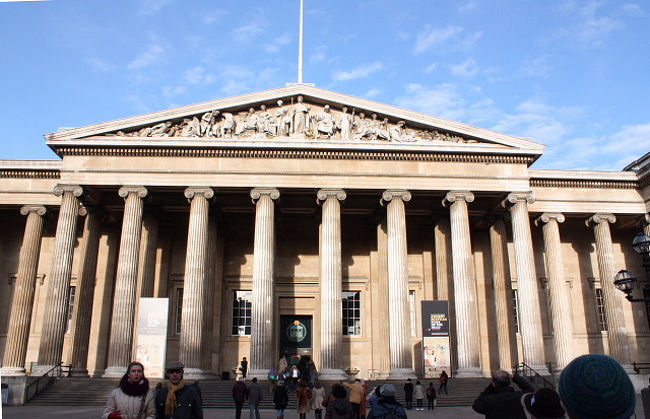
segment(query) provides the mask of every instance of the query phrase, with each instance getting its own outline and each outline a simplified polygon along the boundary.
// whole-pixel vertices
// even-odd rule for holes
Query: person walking
[[[172,361],[166,367],[167,385],[163,385],[157,393],[155,399],[155,405],[157,418],[162,419],[203,419],[201,393],[198,385],[190,385],[186,384],[183,378],[184,370],[184,364],[178,361]]]
[[[111,393],[103,412],[102,419],[148,419],[155,418],[154,395],[149,389],[149,382],[144,375],[144,368],[142,364],[138,362],[131,362],[128,367],[118,386]]]
[[[407,418],[406,412],[403,406],[398,403],[395,398],[396,391],[394,386],[391,384],[384,384],[379,391],[381,397],[378,402],[373,405],[367,419],[384,418],[388,417],[395,418]]]
[[[480,393],[471,408],[478,413],[485,415],[486,419],[526,419],[526,415],[524,412],[521,402],[522,395],[526,393],[531,393],[535,390],[526,379],[517,374],[512,376],[507,372],[503,370],[497,370],[492,373],[492,381],[484,391]],[[518,385],[521,390],[516,392],[511,385],[511,381]]]
[[[433,383],[434,382],[430,382],[428,388],[427,386],[426,394],[428,401],[428,409],[433,411],[435,407],[436,393]]]
[[[334,384],[332,387],[326,408],[327,408],[325,418],[328,419],[354,419],[354,414],[351,405],[346,399],[347,393],[344,387],[339,384]]]
[[[312,395],[312,391],[308,388],[308,384],[302,379],[299,384],[299,387],[296,393],[297,399],[297,408],[299,415],[300,419],[306,419],[306,415],[310,410],[310,402]]]
[[[242,377],[241,379],[236,381],[233,387],[232,392],[232,396],[235,403],[236,413],[236,419],[241,419],[241,413],[244,403],[248,396],[248,389],[243,381],[245,379]]]
[[[246,358],[247,357],[243,357],[240,363],[240,368],[239,368],[242,374],[243,379],[245,380],[247,375],[248,366],[248,362]]]
[[[360,379],[356,379],[352,384],[348,383],[344,383],[342,384],[350,390],[349,401],[351,405],[354,415],[354,419],[360,419],[360,409],[361,401],[363,397],[363,387],[361,386]]]
[[[311,407],[313,411],[314,409],[315,415],[315,419],[322,419],[322,410],[326,408],[323,403],[324,401],[324,388],[321,386],[320,381],[316,381],[316,382],[312,391],[312,402]]]
[[[423,386],[421,384],[419,380],[416,383],[414,390],[414,393],[416,401],[416,410],[424,410],[423,406],[424,392]]]
[[[438,394],[442,394],[443,387],[446,395],[448,394],[447,389],[448,376],[446,372],[446,371],[443,370],[439,378],[440,384],[438,392]]]
[[[410,378],[409,378],[404,386],[405,399],[406,407],[407,410],[412,410],[412,406],[413,394],[414,388]]]
[[[287,406],[289,401],[288,392],[286,387],[283,381],[278,381],[276,386],[273,392],[273,399],[274,407],[276,411],[276,415],[278,419],[284,419],[284,411]]]
[[[260,419],[259,407],[259,403],[263,400],[263,396],[260,387],[257,382],[257,377],[254,377],[251,381],[251,383],[248,387],[248,396],[250,411],[250,419]]]

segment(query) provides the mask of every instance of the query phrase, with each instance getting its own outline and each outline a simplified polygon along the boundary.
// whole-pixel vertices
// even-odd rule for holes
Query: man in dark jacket
[[[241,380],[237,380],[234,385],[232,391],[232,396],[235,403],[236,411],[236,419],[241,419],[241,413],[243,405],[248,395],[248,389],[244,383],[242,378]]]
[[[388,417],[399,418],[407,418],[407,416],[403,406],[398,403],[395,398],[395,387],[391,384],[386,384],[381,387],[379,392],[381,397],[377,403],[373,404],[370,412],[367,417],[367,419],[372,419]]]
[[[184,365],[178,361],[173,361],[168,364],[166,368],[167,385],[162,387],[156,394],[155,401],[156,413],[156,417],[160,419],[203,419],[201,394],[198,386],[185,384],[183,377],[184,369]]]
[[[409,378],[404,386],[405,398],[406,406],[407,410],[411,410],[412,408],[412,404],[414,387],[412,383],[410,378]]]
[[[353,419],[354,415],[351,404],[346,400],[347,394],[346,390],[342,385],[337,383],[332,386],[330,395],[328,396],[326,406],[326,412],[325,419]]]
[[[260,387],[257,382],[257,378],[255,376],[251,382],[248,388],[248,395],[250,410],[250,418],[253,419],[253,418],[260,419],[259,404],[263,398]]]
[[[493,371],[492,378],[492,382],[484,391],[479,394],[472,407],[475,412],[485,415],[486,419],[527,419],[521,403],[522,394],[534,392],[534,389],[526,379],[516,374],[512,378],[508,372],[501,370]],[[518,385],[521,391],[515,391],[511,385],[511,381]]]

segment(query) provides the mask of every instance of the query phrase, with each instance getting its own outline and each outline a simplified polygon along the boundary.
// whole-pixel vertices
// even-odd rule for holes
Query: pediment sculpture
[[[253,139],[268,139],[285,137],[324,140],[391,142],[433,142],[476,143],[476,140],[432,129],[409,128],[404,120],[391,120],[386,116],[381,117],[374,113],[358,112],[345,106],[335,110],[327,104],[323,106],[306,104],[302,96],[298,96],[287,105],[283,100],[277,100],[276,106],[269,108],[263,103],[257,109],[251,105],[248,110],[236,112],[226,109],[216,109],[200,114],[162,122],[154,125],[127,130],[119,130],[105,135],[109,136],[132,137],[179,137],[183,138],[226,139],[248,138]]]

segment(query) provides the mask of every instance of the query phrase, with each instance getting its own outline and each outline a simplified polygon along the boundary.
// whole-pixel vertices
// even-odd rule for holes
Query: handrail
[[[531,382],[531,385],[538,388],[546,388],[555,389],[555,384],[542,375],[537,371],[522,361],[521,363],[514,366],[513,367],[515,374],[519,374],[525,377],[528,377]],[[549,367],[549,374],[551,370]]]
[[[56,377],[60,377],[62,369],[61,366],[62,363],[58,363],[34,381],[27,385],[25,389],[24,398],[24,402],[28,401],[38,394],[41,391],[52,383]],[[40,387],[43,380],[47,381],[44,386]]]
[[[650,370],[650,362],[632,362],[632,364],[634,371],[638,374],[642,373],[641,372],[641,370]]]

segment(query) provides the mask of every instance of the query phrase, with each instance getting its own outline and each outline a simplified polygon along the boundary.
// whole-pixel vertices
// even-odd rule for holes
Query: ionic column
[[[77,218],[79,211],[79,198],[83,191],[81,187],[68,185],[57,185],[54,190],[54,195],[62,197],[57,226],[53,252],[51,270],[45,307],[38,359],[38,365],[31,374],[36,375],[42,374],[61,362],[64,338],[67,327],[67,313],[73,256],[76,237]]]
[[[20,249],[18,268],[7,333],[6,343],[0,375],[9,376],[14,375],[25,375],[25,363],[32,313],[38,264],[40,252],[43,226],[46,210],[45,206],[27,205],[20,208],[20,213],[27,216],[22,245]]]
[[[450,217],[452,252],[452,264],[454,287],[454,298],[456,318],[457,348],[457,355],[458,369],[455,377],[473,377],[482,376],[480,365],[476,283],[471,247],[468,209],[466,203],[474,201],[474,195],[468,191],[453,191],[448,193],[443,201],[443,205],[450,205]]]
[[[629,370],[631,362],[628,338],[622,306],[618,291],[613,283],[616,271],[609,223],[616,223],[616,217],[612,214],[595,214],[586,221],[587,226],[593,227],[595,236],[597,257],[601,286],[603,293],[607,324],[607,332],[610,355],[617,360]]]
[[[279,190],[272,188],[253,188],[250,193],[252,199],[256,204],[256,210],[254,244],[254,259],[252,301],[252,320],[250,347],[250,376],[265,380],[269,370],[274,367],[274,314],[274,265],[275,249],[274,220],[274,205],[273,201],[279,198]]]
[[[142,226],[139,262],[138,275],[138,297],[153,297],[156,254],[159,227],[158,214],[149,214],[144,216]]]
[[[409,324],[407,246],[405,207],[404,202],[411,200],[411,193],[405,190],[386,190],[382,195],[382,204],[387,204],[388,256],[389,312],[390,352],[390,359],[391,369],[389,375],[390,379],[415,378],[412,363],[412,349]]]
[[[209,201],[214,195],[212,188],[189,188],[185,189],[184,196],[191,201],[189,221],[182,307],[179,359],[185,366],[185,376],[189,378],[200,378],[204,376],[202,368],[202,352],[205,302],[207,285],[206,281],[207,277],[206,266],[208,243],[208,235]]]
[[[554,333],[553,340],[556,358],[556,370],[562,370],[573,358],[573,335],[571,323],[571,307],[565,279],[559,228],[559,223],[564,222],[565,218],[562,213],[543,213],[535,222],[537,226],[542,225],[546,258],[546,262],[551,308],[552,321]]]
[[[147,189],[141,186],[125,186],[119,189],[119,195],[125,199],[125,204],[115,285],[107,366],[103,377],[122,377],[132,355],[133,333],[135,317],[138,265],[143,206],[143,200],[147,195]]]
[[[341,367],[342,353],[342,273],[341,250],[341,226],[340,201],[346,200],[346,193],[339,189],[320,189],[317,194],[317,201],[323,201],[322,214],[322,222],[320,268],[321,343],[320,351],[321,355],[321,370],[318,377],[323,380],[340,380],[348,378]]]
[[[71,361],[71,376],[88,376],[87,361],[92,309],[96,277],[98,250],[101,225],[101,212],[94,208],[81,208],[80,214],[86,217],[83,229],[83,234],[79,252],[80,259],[77,286],[77,291],[73,316],[73,321]]]
[[[217,264],[217,250],[218,246],[217,235],[217,214],[214,213],[208,216],[208,231],[206,263],[206,280],[204,321],[202,352],[202,368],[205,375],[212,370],[212,355],[215,341],[220,342],[213,336],[214,320],[215,298],[217,275],[216,262]],[[221,302],[220,298],[221,294],[219,289],[217,302]],[[219,308],[218,313],[222,313],[220,309],[221,305],[217,304]]]
[[[518,283],[520,329],[523,347],[523,361],[539,373],[544,373],[548,370],[545,364],[544,347],[537,279],[535,271],[533,247],[527,204],[536,201],[533,193],[510,193],[503,204],[510,209],[512,226],[516,268]]]
[[[513,321],[512,288],[511,282],[506,262],[507,260],[506,231],[505,224],[502,218],[496,218],[491,224],[489,228],[492,268],[492,272],[494,284],[496,318],[497,322],[497,335],[499,359],[499,365],[501,369],[507,370],[511,369],[513,365],[517,363],[515,334]]]

